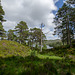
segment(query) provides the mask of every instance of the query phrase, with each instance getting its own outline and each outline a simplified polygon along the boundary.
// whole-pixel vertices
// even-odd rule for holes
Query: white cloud
[[[5,14],[5,19],[8,21],[5,23],[3,23],[5,29],[7,30],[11,28],[12,30],[16,25],[16,24],[20,22],[22,20],[26,22],[28,24],[29,28],[32,27],[40,27],[40,24],[43,23],[45,24],[45,29],[44,27],[45,31],[42,32],[46,32],[45,33],[49,31],[53,32],[54,30],[54,26],[56,26],[52,23],[53,21],[54,16],[55,16],[52,12],[53,10],[57,10],[57,7],[55,6],[55,2],[59,1],[57,0],[2,0],[3,10],[4,8]],[[48,40],[50,37],[50,39],[54,39],[54,37],[50,32],[47,36]]]
[[[15,21],[8,21],[3,23],[5,31],[6,30],[7,31],[9,29],[14,29],[16,25],[17,25]]]
[[[58,2],[60,0],[54,0],[54,3]]]

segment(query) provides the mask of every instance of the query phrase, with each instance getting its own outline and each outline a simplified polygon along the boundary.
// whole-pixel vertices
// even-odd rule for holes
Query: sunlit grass
[[[45,55],[37,54],[36,56],[40,58],[41,59],[45,59],[49,58],[50,59],[54,59],[61,60],[63,58],[58,56],[53,56]]]

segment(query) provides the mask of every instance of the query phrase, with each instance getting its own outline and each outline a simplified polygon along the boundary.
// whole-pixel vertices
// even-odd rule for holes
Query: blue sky
[[[59,8],[62,7],[63,3],[63,0],[59,0],[59,1],[54,4]]]
[[[60,0],[54,4],[56,5],[58,9],[62,7],[63,3],[63,0]],[[57,11],[53,11],[54,15]]]

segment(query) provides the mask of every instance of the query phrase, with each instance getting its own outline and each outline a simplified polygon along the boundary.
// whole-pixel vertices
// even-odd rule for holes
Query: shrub
[[[45,43],[43,46],[43,49],[47,49],[47,47]]]
[[[44,64],[44,67],[50,74],[55,75],[53,74],[57,75],[58,73],[56,68],[53,62],[50,61],[49,63],[49,61]]]
[[[32,57],[36,57],[37,51],[33,50],[32,52],[31,50],[31,55]]]

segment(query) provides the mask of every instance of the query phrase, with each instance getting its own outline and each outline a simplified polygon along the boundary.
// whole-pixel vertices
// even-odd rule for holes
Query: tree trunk
[[[36,49],[37,47],[37,39],[36,41]]]
[[[70,38],[69,27],[69,23],[68,25],[68,44],[70,44]]]
[[[68,27],[67,29],[68,25],[66,23],[66,27],[67,35],[66,33],[67,37],[67,46],[69,44],[68,37]]]
[[[68,44],[70,44],[70,34],[69,23],[69,14],[67,18],[68,18],[67,25],[68,23]]]
[[[64,45],[64,40],[63,42],[63,47]]]
[[[41,47],[40,52],[42,52],[42,23],[41,26]]]
[[[63,35],[62,41],[64,46],[64,31],[62,31]]]
[[[32,51],[33,49],[33,38],[32,40]]]

